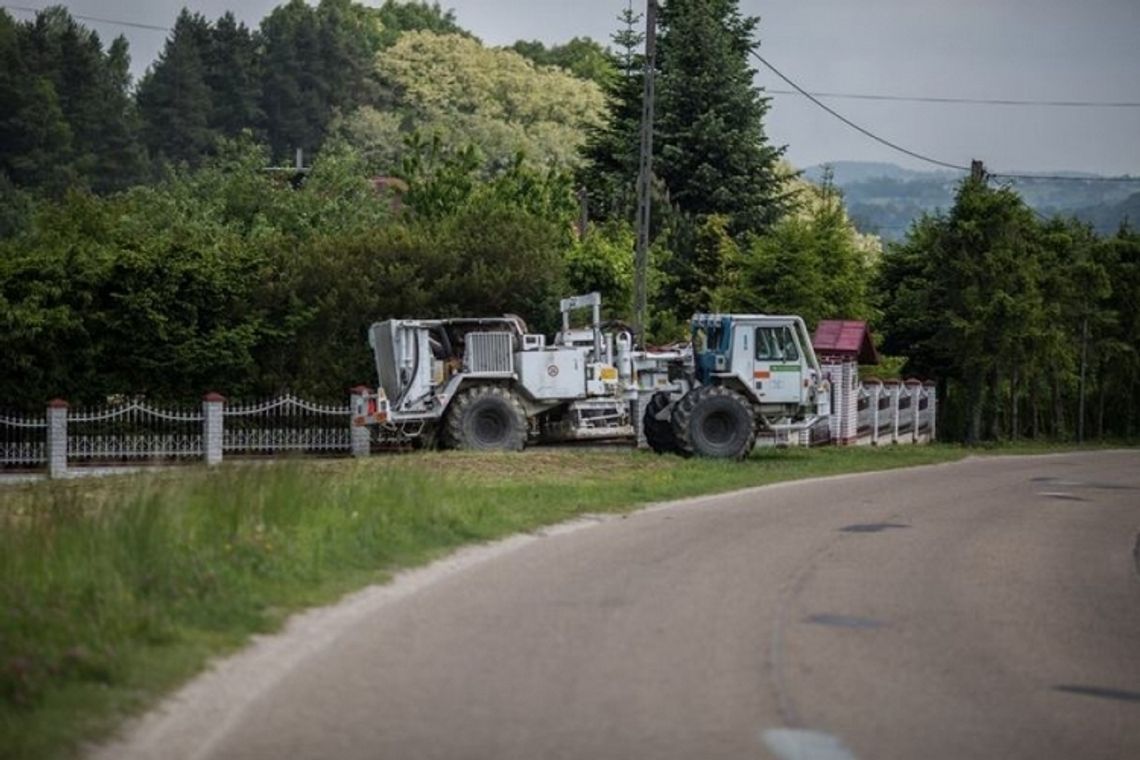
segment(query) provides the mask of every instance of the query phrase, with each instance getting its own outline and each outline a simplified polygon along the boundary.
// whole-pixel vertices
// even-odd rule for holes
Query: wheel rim
[[[484,410],[477,414],[473,422],[474,439],[483,444],[494,444],[499,442],[505,437],[507,430],[507,423],[503,416],[494,410]]]
[[[701,431],[704,438],[713,445],[726,445],[732,441],[735,433],[735,429],[732,416],[726,412],[718,410],[710,413],[701,421]]]

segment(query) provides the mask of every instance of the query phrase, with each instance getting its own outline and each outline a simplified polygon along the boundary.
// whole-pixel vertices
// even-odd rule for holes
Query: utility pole
[[[978,182],[985,181],[986,175],[984,164],[981,160],[971,160],[971,179]]]
[[[635,257],[635,333],[644,347],[647,322],[647,285],[650,224],[654,113],[657,10],[657,0],[647,0],[643,109],[641,127],[640,157],[637,190],[638,203],[637,212],[637,239]]]
[[[588,230],[589,222],[588,191],[587,186],[583,185],[577,191],[576,195],[579,203],[579,212],[578,233],[579,239],[585,238]]]
[[[1087,311],[1082,321],[1081,350],[1079,384],[1079,405],[1077,429],[1077,442],[1083,444],[1085,437],[1085,405],[1087,356],[1088,342],[1088,316]]]

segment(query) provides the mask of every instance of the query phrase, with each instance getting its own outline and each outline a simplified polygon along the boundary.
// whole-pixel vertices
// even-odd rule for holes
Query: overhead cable
[[[881,137],[844,116],[820,101],[816,95],[804,89],[761,56],[753,49],[751,54],[766,67],[794,89],[796,93],[804,96],[816,105],[847,125],[875,141],[901,153],[931,164],[960,171],[970,171],[970,167],[950,163],[918,153]],[[1087,177],[1067,175],[1037,175],[995,172],[988,172],[989,176],[1008,179],[1021,180],[1102,182],[1140,182],[1140,177],[1123,176],[1115,177]]]
[[[908,149],[879,136],[849,119],[822,102],[784,74],[755,51],[751,50],[753,56],[782,80],[816,105],[847,125],[871,139],[892,149],[916,159],[935,165],[960,171],[970,171],[970,167],[951,163],[930,157]]]
[[[1010,106],[1058,107],[1140,108],[1140,102],[1132,101],[1088,101],[1011,99],[997,98],[993,99],[932,96],[907,96],[871,93],[849,93],[812,91],[810,95],[820,98],[830,98],[878,101],[986,105]],[[801,95],[800,91],[767,88],[768,93],[782,95]]]
[[[172,31],[170,28],[161,26],[107,18],[76,14],[69,12],[72,18],[81,20],[146,30],[166,32]],[[0,7],[25,12],[38,14],[48,9],[45,8],[38,8],[0,3]]]
[[[997,172],[988,172],[992,177],[1028,181],[1064,181],[1087,182],[1140,182],[1140,176],[1097,176],[1024,174]]]

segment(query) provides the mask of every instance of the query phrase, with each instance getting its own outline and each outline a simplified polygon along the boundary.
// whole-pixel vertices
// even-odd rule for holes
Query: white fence
[[[868,379],[861,384],[858,394],[856,434],[852,442],[858,444],[911,443],[924,443],[935,440],[936,414],[936,393],[934,384],[910,380],[903,382]]]
[[[137,400],[95,408],[74,409],[61,399],[50,402],[44,415],[0,415],[0,469],[47,469],[49,476],[62,478],[72,466],[170,462],[200,460],[216,465],[225,457],[271,455],[290,452],[310,454],[366,456],[371,450],[367,429],[353,425],[353,409],[359,409],[369,389],[357,387],[346,404],[318,404],[290,395],[255,403],[228,404],[222,396],[210,393],[195,407],[158,407]]]

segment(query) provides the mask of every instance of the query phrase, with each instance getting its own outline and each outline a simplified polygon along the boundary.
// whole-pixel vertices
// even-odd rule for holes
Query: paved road
[[[949,759],[970,758],[1140,758],[1140,581],[1135,554],[1140,523],[1140,452],[983,459],[929,468],[789,484],[677,505],[521,543],[462,570],[443,574],[357,618],[311,653],[294,658],[273,687],[224,707],[225,693],[216,695],[226,720],[194,728],[191,705],[175,709],[139,744],[115,748],[115,756],[242,758],[655,758]]]

